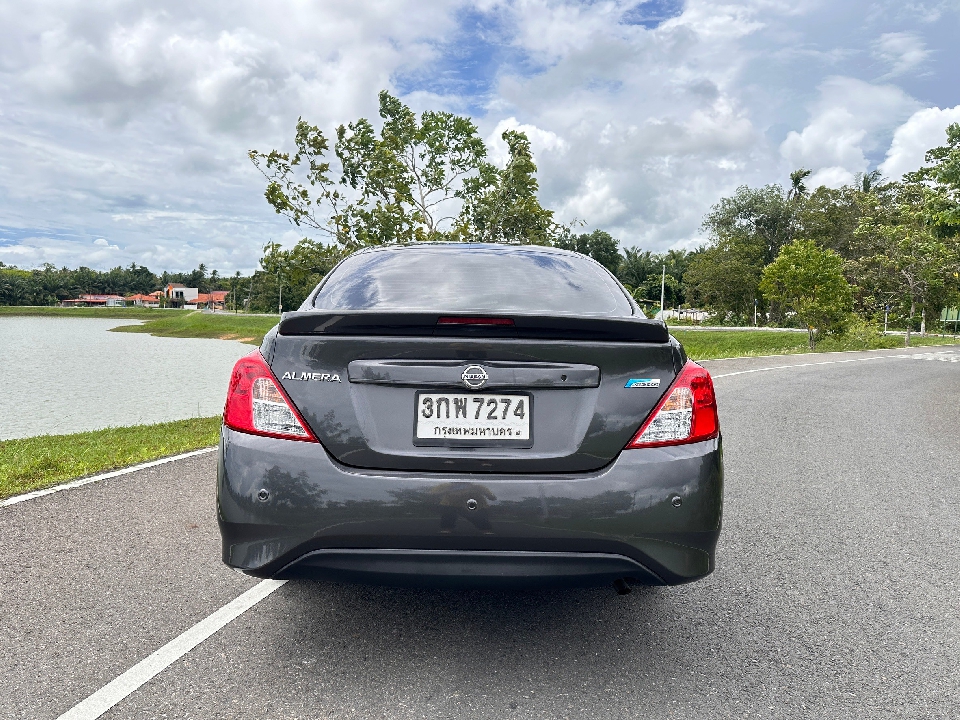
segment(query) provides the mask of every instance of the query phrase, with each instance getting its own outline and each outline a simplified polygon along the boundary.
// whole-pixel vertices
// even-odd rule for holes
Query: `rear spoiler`
[[[284,313],[277,332],[282,336],[309,336],[313,335],[358,336],[470,337],[621,342],[666,343],[670,340],[667,328],[661,321],[628,317],[619,318],[599,317],[510,315],[511,324],[474,324],[438,323],[441,317],[449,321],[451,313],[413,313],[355,312],[337,313],[309,311]]]

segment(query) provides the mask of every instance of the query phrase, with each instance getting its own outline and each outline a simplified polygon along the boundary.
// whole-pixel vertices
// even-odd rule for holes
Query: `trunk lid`
[[[336,460],[349,466],[389,470],[460,472],[584,472],[604,467],[620,453],[678,373],[682,361],[678,348],[661,323],[638,319],[514,317],[514,326],[437,326],[437,314],[334,313],[290,313],[264,343],[264,354],[278,380],[317,437]],[[418,393],[493,394],[529,397],[531,440],[525,443],[456,441],[442,445],[425,445],[415,439]],[[481,389],[473,390],[464,382],[464,373],[476,365],[488,376]]]

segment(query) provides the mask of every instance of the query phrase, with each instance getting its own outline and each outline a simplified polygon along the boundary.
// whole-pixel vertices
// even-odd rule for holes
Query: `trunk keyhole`
[[[476,510],[478,506],[478,502],[474,499],[470,499],[466,501],[466,506],[468,510]]]
[[[566,381],[567,379],[567,375],[563,374],[561,376],[561,381]]]

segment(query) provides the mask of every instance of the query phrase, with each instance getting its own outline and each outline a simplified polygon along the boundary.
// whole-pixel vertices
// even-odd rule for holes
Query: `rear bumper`
[[[278,579],[303,578],[398,586],[463,587],[562,587],[604,585],[623,578],[641,584],[663,584],[662,580],[639,563],[621,555],[601,553],[575,553],[565,552],[417,550],[326,549],[309,552],[275,574]]]
[[[684,446],[625,451],[600,472],[570,474],[452,474],[363,470],[340,465],[320,445],[251,436],[224,428],[222,432],[218,478],[218,513],[225,563],[259,577],[306,577],[393,585],[530,586],[603,584],[620,577],[647,584],[677,584],[701,578],[714,570],[714,552],[721,525],[723,472],[720,439]]]

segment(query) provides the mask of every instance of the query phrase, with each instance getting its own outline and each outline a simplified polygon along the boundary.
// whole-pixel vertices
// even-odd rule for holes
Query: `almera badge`
[[[329,382],[342,382],[338,374],[323,373],[291,372],[285,372],[280,380],[312,381]]]

